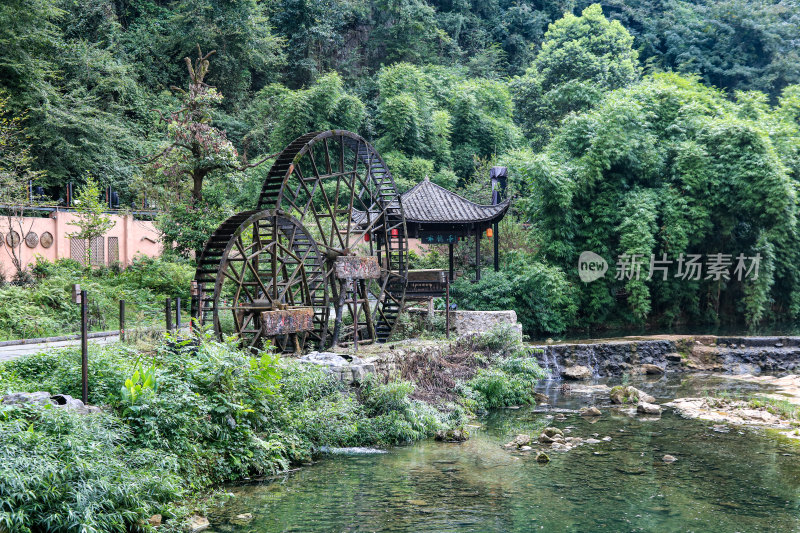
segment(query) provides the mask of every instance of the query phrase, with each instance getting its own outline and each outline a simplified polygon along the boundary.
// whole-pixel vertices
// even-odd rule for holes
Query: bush
[[[521,335],[518,330],[513,324],[502,323],[494,326],[484,333],[472,336],[469,340],[475,349],[486,351],[496,354],[507,356],[519,352],[524,349]]]
[[[545,373],[533,359],[524,355],[516,355],[512,357],[498,359],[490,368],[480,368],[473,379],[459,385],[459,391],[464,397],[469,408],[479,411],[484,411],[493,408],[532,403],[534,388],[538,380],[544,377]]]
[[[80,308],[71,301],[72,284],[79,283],[89,294],[89,322],[92,329],[112,329],[118,325],[118,302],[123,299],[127,301],[127,328],[157,325],[163,321],[163,297],[181,296],[187,304],[193,271],[189,266],[141,256],[137,256],[132,265],[122,272],[115,273],[113,268],[85,269],[78,263],[70,259],[61,259],[51,263],[39,258],[31,270],[34,281],[26,287],[12,284],[0,286],[0,339],[41,337],[77,333],[80,327]]]
[[[139,521],[156,513],[170,516],[169,503],[184,495],[173,455],[131,446],[131,432],[112,415],[81,415],[50,407],[17,407],[1,406],[0,411],[0,511],[0,529],[17,532],[48,531],[122,532],[144,530]]]
[[[482,310],[515,310],[526,334],[533,336],[548,333],[560,333],[573,324],[577,311],[577,291],[560,269],[534,260],[530,254],[518,251],[506,253],[507,262],[499,272],[489,271],[483,274],[479,282],[474,283],[464,276],[456,280],[451,287],[451,296],[461,309]]]

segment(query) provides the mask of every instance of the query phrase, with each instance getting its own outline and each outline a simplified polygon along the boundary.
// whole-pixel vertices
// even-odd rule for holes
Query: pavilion
[[[480,239],[488,229],[493,228],[495,269],[498,268],[497,228],[499,223],[505,215],[510,205],[510,200],[499,201],[499,190],[497,177],[502,173],[501,179],[505,179],[505,167],[496,167],[492,169],[493,205],[481,205],[467,199],[430,181],[428,177],[401,195],[401,202],[406,220],[408,238],[419,238],[423,244],[448,244],[448,268],[447,281],[451,282],[454,278],[454,246],[459,240],[474,236],[475,246],[476,281],[480,280],[481,272],[480,249]],[[427,284],[424,276],[418,276],[420,280],[415,280],[414,271],[410,271],[407,294],[434,292],[438,294],[439,290],[433,287],[428,291],[423,289]],[[353,221],[358,225],[364,218],[364,213],[354,210]],[[419,281],[420,291],[415,290],[415,281]]]

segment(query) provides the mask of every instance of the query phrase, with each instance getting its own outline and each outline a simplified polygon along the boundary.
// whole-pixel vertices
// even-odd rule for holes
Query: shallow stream
[[[332,455],[277,482],[235,488],[236,498],[210,514],[213,532],[453,532],[604,531],[703,532],[800,531],[800,449],[796,443],[762,429],[712,427],[712,423],[683,419],[667,408],[660,418],[646,419],[607,408],[607,393],[594,398],[564,390],[552,383],[542,385],[553,401],[548,408],[503,409],[481,419],[470,440],[462,444],[446,444],[429,440],[376,455]],[[537,464],[534,453],[510,451],[501,447],[519,433],[537,435],[549,424],[569,431],[570,436],[611,440],[550,454],[550,464]],[[713,376],[683,375],[634,384],[662,401],[676,397],[701,395],[704,390],[726,388],[735,393],[748,385]],[[582,418],[573,411],[586,404],[597,404],[604,412],[597,421]],[[238,522],[235,515],[252,513],[252,521]],[[679,459],[670,465],[661,460],[666,453]]]

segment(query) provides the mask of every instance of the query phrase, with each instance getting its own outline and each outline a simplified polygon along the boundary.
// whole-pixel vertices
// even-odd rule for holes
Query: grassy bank
[[[87,269],[71,259],[62,259],[53,263],[43,260],[36,262],[25,275],[17,278],[14,283],[0,283],[0,340],[54,336],[80,332],[80,308],[71,301],[72,286],[77,283],[88,292],[90,328],[94,331],[118,329],[119,301],[126,300],[126,325],[128,329],[162,325],[164,321],[164,298],[169,297],[181,297],[188,306],[188,290],[194,271],[189,265],[173,263],[162,260],[138,256],[126,269],[114,268]]]

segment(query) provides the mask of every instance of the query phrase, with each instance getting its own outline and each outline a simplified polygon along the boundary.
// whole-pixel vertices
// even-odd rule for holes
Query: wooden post
[[[496,222],[494,225],[493,231],[494,251],[494,268],[495,272],[499,272],[499,234],[498,230],[500,225]]]
[[[176,328],[179,332],[180,330],[182,325],[181,320],[181,299],[180,297],[176,297],[176,307],[175,312],[176,322],[175,320]]]
[[[120,341],[123,342],[125,341],[125,300],[120,300],[119,305],[119,321]]]
[[[165,307],[166,327],[166,331],[170,333],[173,329],[172,322],[172,316],[171,303],[172,299],[168,297],[165,301]]]
[[[479,227],[476,227],[475,239],[476,247],[476,282],[480,281],[481,277],[480,254],[480,244],[481,232]]]
[[[88,404],[88,305],[87,290],[82,290],[80,294],[81,302],[81,355],[82,377],[82,400],[84,404]]]
[[[199,307],[199,301],[198,297],[199,293],[199,287],[197,281],[193,280],[191,284],[191,288],[190,293],[191,293],[190,310],[190,323],[189,328],[192,335],[195,333],[195,317],[199,317],[200,315],[198,307]]]
[[[339,337],[340,329],[341,331],[343,310],[345,304],[346,294],[346,280],[339,280],[339,292],[335,309],[335,315],[333,335],[332,348],[338,347]],[[336,283],[337,282],[333,281],[332,286]],[[335,293],[333,297],[336,297]]]
[[[355,279],[353,281],[353,288],[354,314],[354,342],[353,346],[354,348],[354,352],[358,352],[358,325],[359,303],[359,293],[358,288],[359,280]]]
[[[450,281],[449,278],[446,282],[446,305],[445,309],[446,317],[446,338],[449,339],[450,337]]]
[[[450,282],[454,281],[454,244],[449,242],[448,246],[449,276],[448,281]]]

